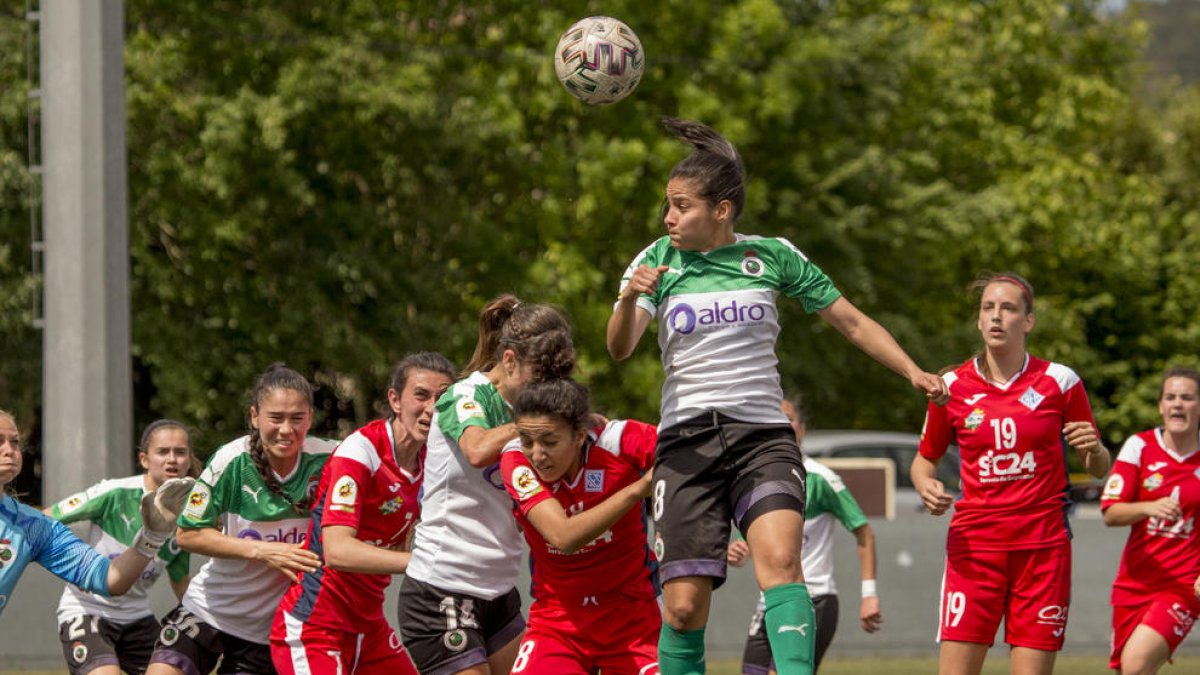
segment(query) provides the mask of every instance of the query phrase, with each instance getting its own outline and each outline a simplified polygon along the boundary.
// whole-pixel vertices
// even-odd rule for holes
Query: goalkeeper
[[[177,478],[166,481],[156,491],[146,493],[141,502],[141,513],[144,525],[136,534],[130,547],[111,561],[80,539],[66,526],[33,508],[19,503],[7,490],[22,468],[21,438],[14,417],[8,412],[0,411],[0,488],[5,491],[0,497],[0,614],[25,568],[31,562],[36,562],[64,580],[88,591],[107,596],[124,594],[138,580],[148,563],[155,558],[160,547],[175,532],[175,520],[191,490],[192,478]]]

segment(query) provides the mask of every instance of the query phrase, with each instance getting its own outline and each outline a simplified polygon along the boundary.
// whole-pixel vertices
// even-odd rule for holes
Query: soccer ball
[[[643,74],[645,61],[640,39],[626,24],[614,18],[603,16],[592,16],[576,22],[559,38],[554,57],[557,76],[569,93],[586,103],[596,105],[614,103],[624,98],[636,88]]]

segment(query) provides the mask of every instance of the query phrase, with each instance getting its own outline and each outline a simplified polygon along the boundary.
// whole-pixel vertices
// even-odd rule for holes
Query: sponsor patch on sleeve
[[[1109,478],[1105,486],[1102,497],[1104,499],[1119,499],[1123,486],[1123,477],[1119,474],[1114,473]]]
[[[350,476],[344,475],[338,479],[334,485],[330,500],[330,509],[350,513],[354,512],[357,501],[358,487],[356,481]]]
[[[519,499],[526,500],[540,492],[542,488],[532,469],[527,466],[519,466],[512,471],[512,484],[518,495]]]
[[[182,514],[189,519],[199,519],[203,517],[210,501],[211,494],[208,486],[200,482],[196,482],[190,495],[189,495],[187,504]]]
[[[467,397],[456,402],[455,406],[457,414],[458,420],[461,423],[474,418],[483,418],[485,415],[479,403]]]
[[[59,503],[59,508],[62,514],[65,515],[72,513],[88,501],[88,496],[84,491],[70,496]]]

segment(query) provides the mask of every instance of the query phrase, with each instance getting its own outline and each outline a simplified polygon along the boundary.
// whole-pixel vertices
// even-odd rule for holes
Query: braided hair
[[[299,392],[304,395],[311,411],[313,404],[313,392],[311,384],[301,375],[281,362],[276,362],[269,366],[256,380],[251,397],[251,406],[258,410],[263,399],[270,390],[283,389]],[[254,465],[269,491],[287,502],[299,513],[307,513],[313,503],[313,495],[306,495],[298,500],[294,500],[287,494],[271,468],[259,428],[251,428],[249,436],[249,453]]]

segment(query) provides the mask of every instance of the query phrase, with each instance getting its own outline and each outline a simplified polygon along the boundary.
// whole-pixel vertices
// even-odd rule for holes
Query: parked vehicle
[[[815,430],[806,433],[802,445],[803,452],[808,456],[818,460],[829,458],[880,458],[893,460],[895,467],[895,503],[897,515],[924,512],[923,504],[912,483],[909,474],[912,461],[917,453],[920,437],[913,433],[885,431],[844,430]],[[956,494],[960,491],[958,448],[952,446],[938,465],[938,476],[949,492]]]

